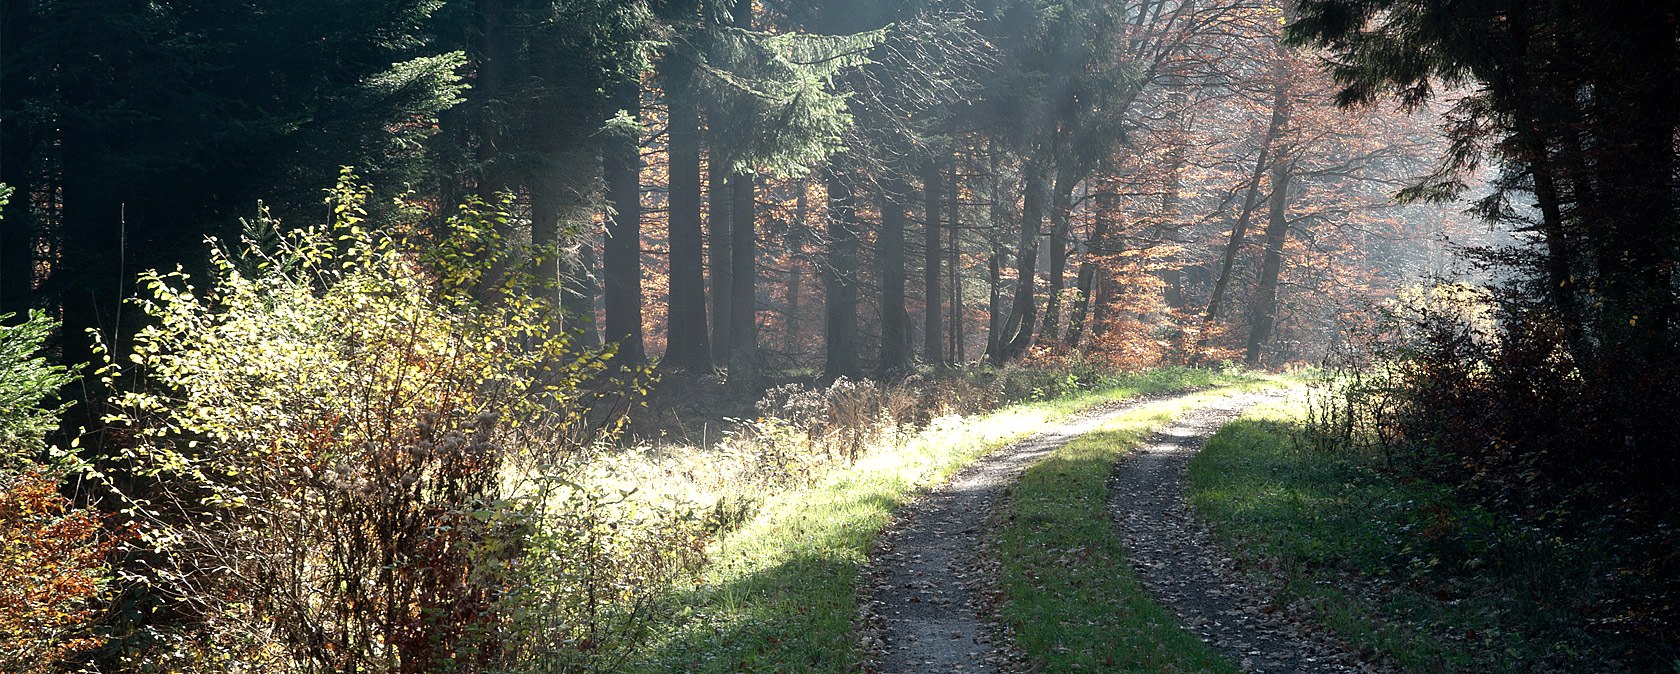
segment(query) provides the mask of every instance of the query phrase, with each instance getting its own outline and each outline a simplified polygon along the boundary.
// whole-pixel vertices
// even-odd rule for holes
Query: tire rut
[[[860,587],[860,630],[866,658],[865,671],[883,674],[978,673],[1021,671],[1020,661],[1008,639],[988,617],[992,595],[982,557],[983,529],[1004,495],[1026,469],[1071,440],[1090,431],[1118,415],[1144,405],[1187,394],[1167,393],[1117,401],[1080,414],[1059,426],[994,451],[957,472],[951,479],[905,507],[874,547]]]
[[[1133,566],[1155,600],[1177,615],[1182,625],[1247,672],[1385,672],[1388,668],[1363,660],[1359,654],[1309,622],[1307,608],[1275,604],[1250,584],[1191,511],[1186,494],[1186,470],[1192,457],[1218,429],[1251,406],[1273,396],[1252,394],[1229,398],[1184,415],[1117,464],[1109,484],[1111,516]]]

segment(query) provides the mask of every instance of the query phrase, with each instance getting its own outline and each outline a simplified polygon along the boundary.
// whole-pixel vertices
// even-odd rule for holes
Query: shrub
[[[57,326],[38,311],[32,311],[25,319],[12,326],[4,325],[15,318],[15,314],[0,314],[0,470],[17,468],[40,457],[45,435],[57,427],[64,404],[53,404],[60,389],[75,379],[64,366],[50,364],[40,353],[45,342]],[[0,193],[0,204],[4,204],[3,193]]]
[[[1680,419],[1668,411],[1680,408],[1680,374],[1648,368],[1637,382],[1616,377],[1605,363],[1581,362],[1569,351],[1560,323],[1517,293],[1445,285],[1403,295],[1376,333],[1362,337],[1340,361],[1340,370],[1315,391],[1306,441],[1324,450],[1355,450],[1379,454],[1387,468],[1404,478],[1443,485],[1464,504],[1496,513],[1506,525],[1495,529],[1522,534],[1496,537],[1485,554],[1464,555],[1448,549],[1455,537],[1429,542],[1439,559],[1475,559],[1511,580],[1510,591],[1539,606],[1564,606],[1574,629],[1592,631],[1595,648],[1627,647],[1635,650],[1609,655],[1639,668],[1668,663],[1680,636],[1680,499],[1672,488],[1680,463],[1672,450]],[[1478,575],[1482,569],[1442,567],[1440,574]],[[1567,552],[1540,554],[1540,548]]]
[[[252,236],[237,249],[211,242],[211,277],[200,282],[180,272],[143,274],[140,304],[152,321],[134,337],[132,365],[107,361],[100,371],[108,383],[124,383],[108,422],[132,438],[105,466],[120,477],[107,481],[140,534],[125,550],[126,605],[148,616],[127,625],[122,666],[187,671],[301,671],[432,672],[516,671],[534,665],[525,637],[591,650],[584,642],[549,639],[533,610],[562,619],[592,619],[623,595],[616,588],[649,580],[616,573],[580,580],[563,576],[601,549],[602,513],[593,500],[559,496],[548,486],[575,473],[614,424],[627,384],[612,373],[610,350],[582,350],[558,326],[553,307],[533,300],[519,254],[497,238],[506,212],[474,203],[452,218],[441,242],[407,241],[363,228],[365,190],[347,173],[331,196],[333,222],[288,233]],[[567,629],[600,632],[631,629],[617,618]]]
[[[58,492],[66,469],[65,461],[48,458],[43,438],[56,426],[63,405],[52,403],[59,389],[74,379],[66,367],[49,364],[40,354],[43,345],[56,326],[38,311],[13,326],[0,326],[0,671],[30,673],[55,671],[62,662],[103,643],[94,629],[108,577],[105,556],[115,539],[103,533],[101,518],[87,509],[76,507]],[[11,320],[13,315],[0,315],[0,324]]]
[[[116,540],[103,533],[100,518],[88,509],[76,508],[58,493],[61,471],[37,466],[17,473],[0,474],[0,670],[25,674],[56,671],[60,662],[103,644],[95,629],[108,579],[105,557]]]
[[[693,510],[680,503],[659,503],[635,498],[634,490],[613,488],[611,475],[578,476],[577,481],[551,476],[539,481],[540,486],[517,514],[518,525],[529,529],[519,540],[526,549],[519,556],[516,576],[522,581],[509,589],[502,603],[505,616],[502,662],[514,664],[513,671],[544,672],[616,672],[673,609],[668,591],[675,581],[694,575],[704,562],[713,531]]]

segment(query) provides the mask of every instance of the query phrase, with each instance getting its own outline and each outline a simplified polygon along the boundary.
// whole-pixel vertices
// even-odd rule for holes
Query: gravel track
[[[983,528],[1023,471],[1069,441],[1128,411],[1182,394],[1161,394],[1118,401],[1089,410],[1051,430],[1030,437],[993,452],[962,469],[952,479],[906,507],[872,550],[859,597],[862,644],[867,656],[865,671],[884,674],[973,673],[1022,671],[1019,656],[987,615],[994,597],[982,554]]]
[[[1133,566],[1155,599],[1179,616],[1181,624],[1248,672],[1383,672],[1387,669],[1366,660],[1310,622],[1305,608],[1276,604],[1254,589],[1195,518],[1186,499],[1186,471],[1191,458],[1219,428],[1268,395],[1235,396],[1186,414],[1117,464],[1109,484],[1111,514]]]

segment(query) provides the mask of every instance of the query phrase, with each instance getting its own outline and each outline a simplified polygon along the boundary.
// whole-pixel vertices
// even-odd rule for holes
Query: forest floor
[[[903,511],[876,545],[859,597],[868,671],[886,673],[1123,670],[1172,671],[1381,671],[1303,620],[1250,589],[1190,513],[1184,490],[1185,465],[1208,437],[1247,408],[1274,395],[1225,391],[1124,401],[1096,409],[979,460]]]

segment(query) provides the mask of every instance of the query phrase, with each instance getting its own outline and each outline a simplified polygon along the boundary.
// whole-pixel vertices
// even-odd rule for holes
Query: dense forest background
[[[1426,276],[1458,272],[1449,234],[1474,243],[1481,232],[1451,208],[1395,205],[1389,197],[1406,178],[1422,174],[1445,145],[1433,117],[1384,108],[1341,112],[1314,56],[1282,47],[1283,8],[1275,3],[738,3],[499,2],[239,5],[56,3],[8,8],[5,180],[18,194],[8,205],[0,311],[44,308],[63,322],[62,360],[86,363],[89,328],[120,349],[142,320],[123,301],[140,269],[203,268],[203,238],[237,239],[259,210],[285,227],[319,219],[321,195],[347,164],[374,190],[371,219],[433,236],[466,198],[508,204],[513,216],[499,235],[538,251],[523,261],[551,281],[586,343],[615,343],[621,358],[753,380],[757,371],[818,368],[828,377],[903,372],[915,362],[1013,361],[1036,351],[1083,350],[1129,366],[1238,359],[1253,365],[1316,361],[1347,322],[1344,307],[1383,297]]]
[[[224,671],[228,662],[311,671],[606,671],[633,660],[672,581],[700,565],[709,541],[747,517],[721,496],[701,509],[603,525],[656,470],[604,468],[633,442],[665,434],[797,448],[739,492],[777,490],[856,459],[873,432],[1050,396],[1151,367],[1321,369],[1329,394],[1314,412],[1317,443],[1381,455],[1386,474],[1439,486],[1485,512],[1596,553],[1582,643],[1634,643],[1614,656],[1644,666],[1673,660],[1647,646],[1680,634],[1679,432],[1680,12],[1666,3],[1478,0],[17,0],[0,7],[0,360],[0,514],[0,580],[35,577],[29,595],[0,595],[0,630],[23,670]],[[1463,552],[1462,573],[1495,556]],[[631,558],[621,575],[585,573]]]

